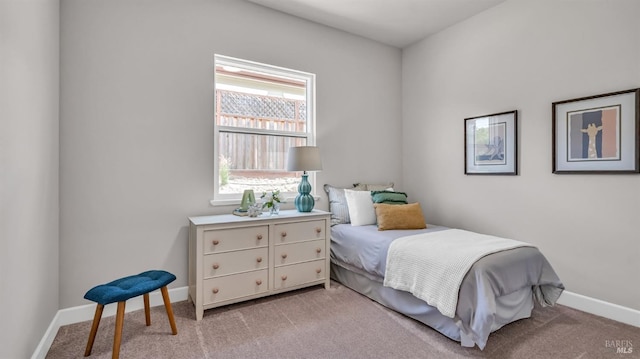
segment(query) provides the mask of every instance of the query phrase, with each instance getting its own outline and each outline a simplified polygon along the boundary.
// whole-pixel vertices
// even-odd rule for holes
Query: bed
[[[430,224],[425,229],[403,229],[379,230],[378,225],[355,225],[333,221],[331,229],[331,278],[389,308],[419,321],[466,347],[478,346],[481,350],[485,347],[490,333],[514,321],[530,317],[535,302],[543,306],[553,306],[565,288],[545,257],[534,245],[521,245],[508,249],[495,251],[476,260],[461,277],[455,305],[452,313],[447,315],[439,305],[431,305],[408,290],[395,289],[385,284],[388,263],[394,263],[388,255],[396,244],[409,239],[436,238],[453,238],[463,231]],[[341,211],[333,202],[332,210]],[[331,212],[334,217],[341,214]],[[341,221],[348,222],[348,218]]]

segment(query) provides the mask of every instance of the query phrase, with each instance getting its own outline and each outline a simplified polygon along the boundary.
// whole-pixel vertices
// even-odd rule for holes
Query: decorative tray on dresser
[[[329,268],[330,262],[329,254],[330,246],[329,232],[330,222],[330,213],[318,210],[306,213],[302,213],[295,210],[284,210],[274,217],[265,213],[258,217],[241,217],[230,214],[194,217],[189,217],[189,299],[194,303],[197,321],[202,319],[204,310],[216,307],[301,288],[319,284],[323,284],[328,289],[330,285]]]

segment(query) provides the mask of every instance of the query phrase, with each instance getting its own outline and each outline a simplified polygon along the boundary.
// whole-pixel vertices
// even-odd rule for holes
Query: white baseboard
[[[634,326],[640,327],[640,311],[567,291],[565,290],[557,302],[559,304]],[[61,326],[86,321],[93,320],[96,304],[88,304],[59,310],[54,317],[47,330],[30,359],[44,359],[58,331]],[[188,287],[181,287],[169,290],[172,303],[187,300],[188,296]],[[144,309],[142,297],[138,297],[127,301],[126,312]],[[150,307],[164,305],[160,291],[150,293]],[[117,306],[113,303],[105,306],[102,317],[115,316]]]
[[[30,359],[44,359],[57,334],[59,328],[65,325],[92,320],[95,314],[96,304],[89,304],[80,306],[62,309],[57,312],[40,342]],[[188,296],[188,287],[177,288],[169,289],[169,294],[172,303],[186,300]],[[142,296],[140,296],[126,301],[125,312],[129,312],[144,309],[144,304]],[[155,291],[149,294],[149,302],[151,307],[159,306],[164,304],[160,291]],[[105,306],[103,311],[102,318],[116,315],[117,303],[113,303]]]
[[[566,289],[556,303],[589,313],[617,321],[634,326],[640,327],[640,311],[630,308],[607,302],[597,299],[566,291]]]

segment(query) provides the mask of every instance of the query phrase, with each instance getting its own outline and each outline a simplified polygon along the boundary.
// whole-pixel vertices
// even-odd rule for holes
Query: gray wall
[[[403,172],[407,192],[419,195],[428,221],[531,242],[537,245],[549,259],[569,291],[640,310],[640,288],[637,284],[640,271],[640,244],[637,226],[640,213],[640,175],[557,175],[551,173],[551,102],[640,87],[640,23],[636,20],[640,11],[640,2],[633,0],[603,1],[529,1],[511,0],[403,50]],[[464,118],[501,112],[519,110],[519,176],[464,176]]]
[[[0,324],[0,358],[26,358],[31,355],[58,309],[58,165],[59,25],[59,2],[54,0],[10,1],[0,0],[0,306],[3,315]]]
[[[187,216],[231,212],[233,207],[213,207],[209,204],[213,191],[213,57],[216,53],[311,72],[317,74],[317,142],[322,151],[324,170],[318,173],[318,193],[324,195],[321,184],[347,185],[353,181],[401,181],[401,54],[400,50],[289,16],[247,2],[232,0],[146,1],[62,0],[61,19],[60,216],[60,308],[89,303],[82,298],[85,291],[98,283],[152,268],[162,268],[177,274],[173,287],[187,286]],[[327,210],[327,200],[321,200],[316,206]]]

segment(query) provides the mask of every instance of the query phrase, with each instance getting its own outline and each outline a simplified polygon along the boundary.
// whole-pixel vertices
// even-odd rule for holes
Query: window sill
[[[219,200],[213,200],[213,199],[209,201],[210,205],[213,206],[217,207],[218,206],[226,206],[239,205],[240,203],[240,199]]]

